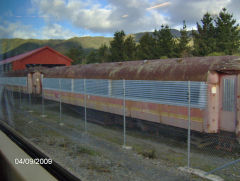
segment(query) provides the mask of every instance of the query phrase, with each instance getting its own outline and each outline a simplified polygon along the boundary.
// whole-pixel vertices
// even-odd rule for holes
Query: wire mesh
[[[187,165],[187,158],[190,158],[189,166],[207,171],[210,171],[232,161],[236,160],[239,156],[239,148],[235,138],[231,135],[226,135],[222,136],[218,135],[203,134],[196,131],[192,131],[197,124],[204,127],[204,123],[197,119],[200,113],[204,116],[208,107],[208,84],[205,82],[189,82],[191,87],[188,87],[188,82],[178,81],[158,81],[136,80],[110,80],[88,79],[48,78],[43,78],[43,91],[41,95],[44,96],[44,113],[47,117],[41,117],[43,102],[40,96],[31,95],[33,100],[29,105],[29,95],[24,93],[16,94],[17,89],[5,90],[4,96],[1,96],[1,100],[8,100],[5,107],[0,107],[2,110],[1,116],[3,116],[3,110],[7,111],[8,121],[10,125],[16,125],[24,128],[24,132],[31,130],[37,131],[36,126],[48,127],[48,130],[57,130],[58,134],[67,135],[71,135],[71,145],[73,140],[79,140],[82,145],[96,149],[101,149],[101,153],[106,152],[111,159],[118,156],[127,161],[123,155],[116,146],[130,146],[132,152],[137,154],[144,158],[152,159],[157,162],[161,161],[165,164],[172,164],[175,166],[183,166]],[[216,172],[216,174],[221,176],[226,180],[239,180],[239,163]],[[20,90],[28,85],[25,77],[16,78],[0,78],[1,85],[9,85],[19,86]],[[31,119],[37,120],[34,124],[18,120],[15,113],[6,110],[19,105],[25,114],[26,120],[31,121]],[[190,155],[187,151],[187,145],[188,133],[187,127],[189,118],[191,118],[191,150]],[[189,97],[190,96],[191,116],[188,115]],[[34,112],[30,113],[25,112],[31,108]],[[150,180],[155,177],[148,174]],[[1,92],[4,92],[4,87],[1,86]],[[115,173],[110,167],[106,168]],[[230,150],[232,144],[236,146]],[[76,149],[69,146],[68,149]]]

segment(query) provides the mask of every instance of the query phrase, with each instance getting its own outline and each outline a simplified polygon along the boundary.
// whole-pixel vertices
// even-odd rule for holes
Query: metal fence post
[[[21,90],[20,86],[18,87],[19,91],[19,104],[21,107]]]
[[[31,107],[32,103],[30,102],[32,102],[31,97],[31,93],[29,91],[28,95],[29,103],[29,111],[27,112],[32,112]]]
[[[11,93],[12,105],[15,105],[14,94],[14,89],[13,84],[11,88]]]
[[[71,79],[71,91],[73,94],[74,90],[74,79]]]
[[[61,97],[61,79],[59,79],[59,92],[60,90],[59,99],[59,117],[61,123],[62,117],[62,110]]]
[[[125,78],[123,81],[123,134],[124,138],[123,142],[123,146],[126,147],[126,122],[125,107]]]
[[[28,93],[29,97],[28,96],[29,100],[29,107],[31,107],[31,97],[30,93]]]
[[[84,79],[84,106],[85,116],[84,120],[85,132],[87,132],[87,106],[86,108],[87,104],[87,100],[86,97],[87,99],[86,95],[87,97],[86,92],[87,94],[86,89],[86,79]]]
[[[191,133],[191,89],[190,85],[191,87],[191,83],[192,82],[188,81],[188,144],[187,142],[188,148],[188,156],[187,167],[190,168],[190,149]]]
[[[43,80],[43,74],[41,74],[41,84],[42,86],[41,87],[42,91],[41,89],[42,93],[42,115],[40,116],[45,117],[46,117],[45,112],[44,98],[44,93]]]
[[[12,85],[11,91],[12,97],[14,101],[14,87]]]

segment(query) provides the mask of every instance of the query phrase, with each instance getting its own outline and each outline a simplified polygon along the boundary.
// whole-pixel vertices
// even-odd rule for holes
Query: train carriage
[[[158,60],[150,60],[121,62],[81,65],[76,65],[67,67],[43,68],[34,69],[23,71],[18,71],[6,74],[1,79],[1,85],[7,85],[16,91],[20,90],[25,92],[43,95],[47,99],[58,101],[60,96],[62,102],[69,104],[80,106],[84,106],[86,99],[88,108],[100,111],[121,115],[123,114],[122,109],[124,102],[126,106],[125,112],[127,117],[135,118],[161,124],[187,129],[188,125],[188,93],[190,87],[191,105],[191,129],[198,132],[205,133],[220,133],[221,131],[233,133],[239,137],[240,135],[240,114],[239,110],[240,104],[240,58],[236,56],[215,56],[211,57],[196,57]],[[13,84],[15,82],[24,81],[20,84]],[[22,77],[17,79],[15,77]],[[15,81],[9,81],[10,79]]]

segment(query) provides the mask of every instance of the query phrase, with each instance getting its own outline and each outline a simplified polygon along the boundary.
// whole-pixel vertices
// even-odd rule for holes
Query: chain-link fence
[[[91,79],[49,78],[42,78],[42,90],[41,94],[30,94],[27,90],[27,79],[24,77],[12,77],[4,78],[0,78],[1,92],[1,119],[8,120],[9,125],[21,125],[30,135],[29,130],[36,130],[38,126],[43,130],[46,126],[48,134],[64,135],[68,138],[62,141],[63,148],[67,147],[70,138],[76,142],[80,140],[81,144],[78,149],[83,146],[88,155],[97,155],[94,159],[100,163],[85,161],[79,166],[97,170],[102,173],[105,171],[117,174],[113,169],[121,170],[123,174],[126,168],[118,167],[116,163],[124,165],[127,161],[130,167],[134,167],[132,177],[136,176],[138,172],[145,170],[144,166],[148,165],[154,171],[148,171],[142,175],[142,180],[147,179],[153,180],[158,178],[156,172],[156,168],[144,162],[143,166],[135,167],[142,161],[136,161],[136,158],[125,156],[131,153],[138,155],[147,160],[151,159],[156,165],[161,164],[176,167],[184,166],[200,169],[210,173],[214,173],[222,177],[226,180],[240,180],[239,159],[239,145],[233,133],[223,133],[211,134],[205,133],[207,129],[207,125],[206,121],[208,114],[208,100],[209,88],[207,82],[179,81],[159,81],[137,80],[113,80]],[[101,160],[98,156],[104,152],[112,164],[106,164],[107,160]],[[15,116],[21,113],[25,116],[23,120]],[[71,143],[71,149],[76,151],[75,147]],[[48,142],[54,142],[53,138],[49,138]],[[10,109],[16,106],[21,109],[15,109]],[[34,124],[28,124],[33,120],[35,120]],[[35,139],[39,140],[40,136],[38,135]],[[48,133],[53,129],[54,133]],[[135,163],[129,162],[135,159]],[[38,133],[42,135],[44,131]]]

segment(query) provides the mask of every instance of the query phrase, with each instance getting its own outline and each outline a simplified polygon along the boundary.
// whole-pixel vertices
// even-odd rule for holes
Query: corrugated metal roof
[[[62,56],[69,61],[71,62],[73,61],[69,58],[63,55],[58,52],[47,46],[43,47],[27,52],[19,55],[17,55],[13,57],[8,58],[4,60],[0,61],[0,65],[13,62],[15,61],[19,61],[24,59],[37,53],[47,49],[61,56]]]
[[[43,72],[45,77],[57,77],[76,78],[99,79],[110,79],[117,80],[115,79],[138,80],[164,80],[169,81],[173,80],[178,81],[184,81],[188,80],[195,81],[207,81],[207,76],[209,71],[215,71],[227,73],[233,73],[240,72],[240,57],[236,56],[213,56],[209,57],[199,57],[179,58],[156,60],[150,60],[119,62],[109,63],[93,64],[81,65],[77,65],[65,67],[57,67],[49,69],[42,68],[39,71]]]

